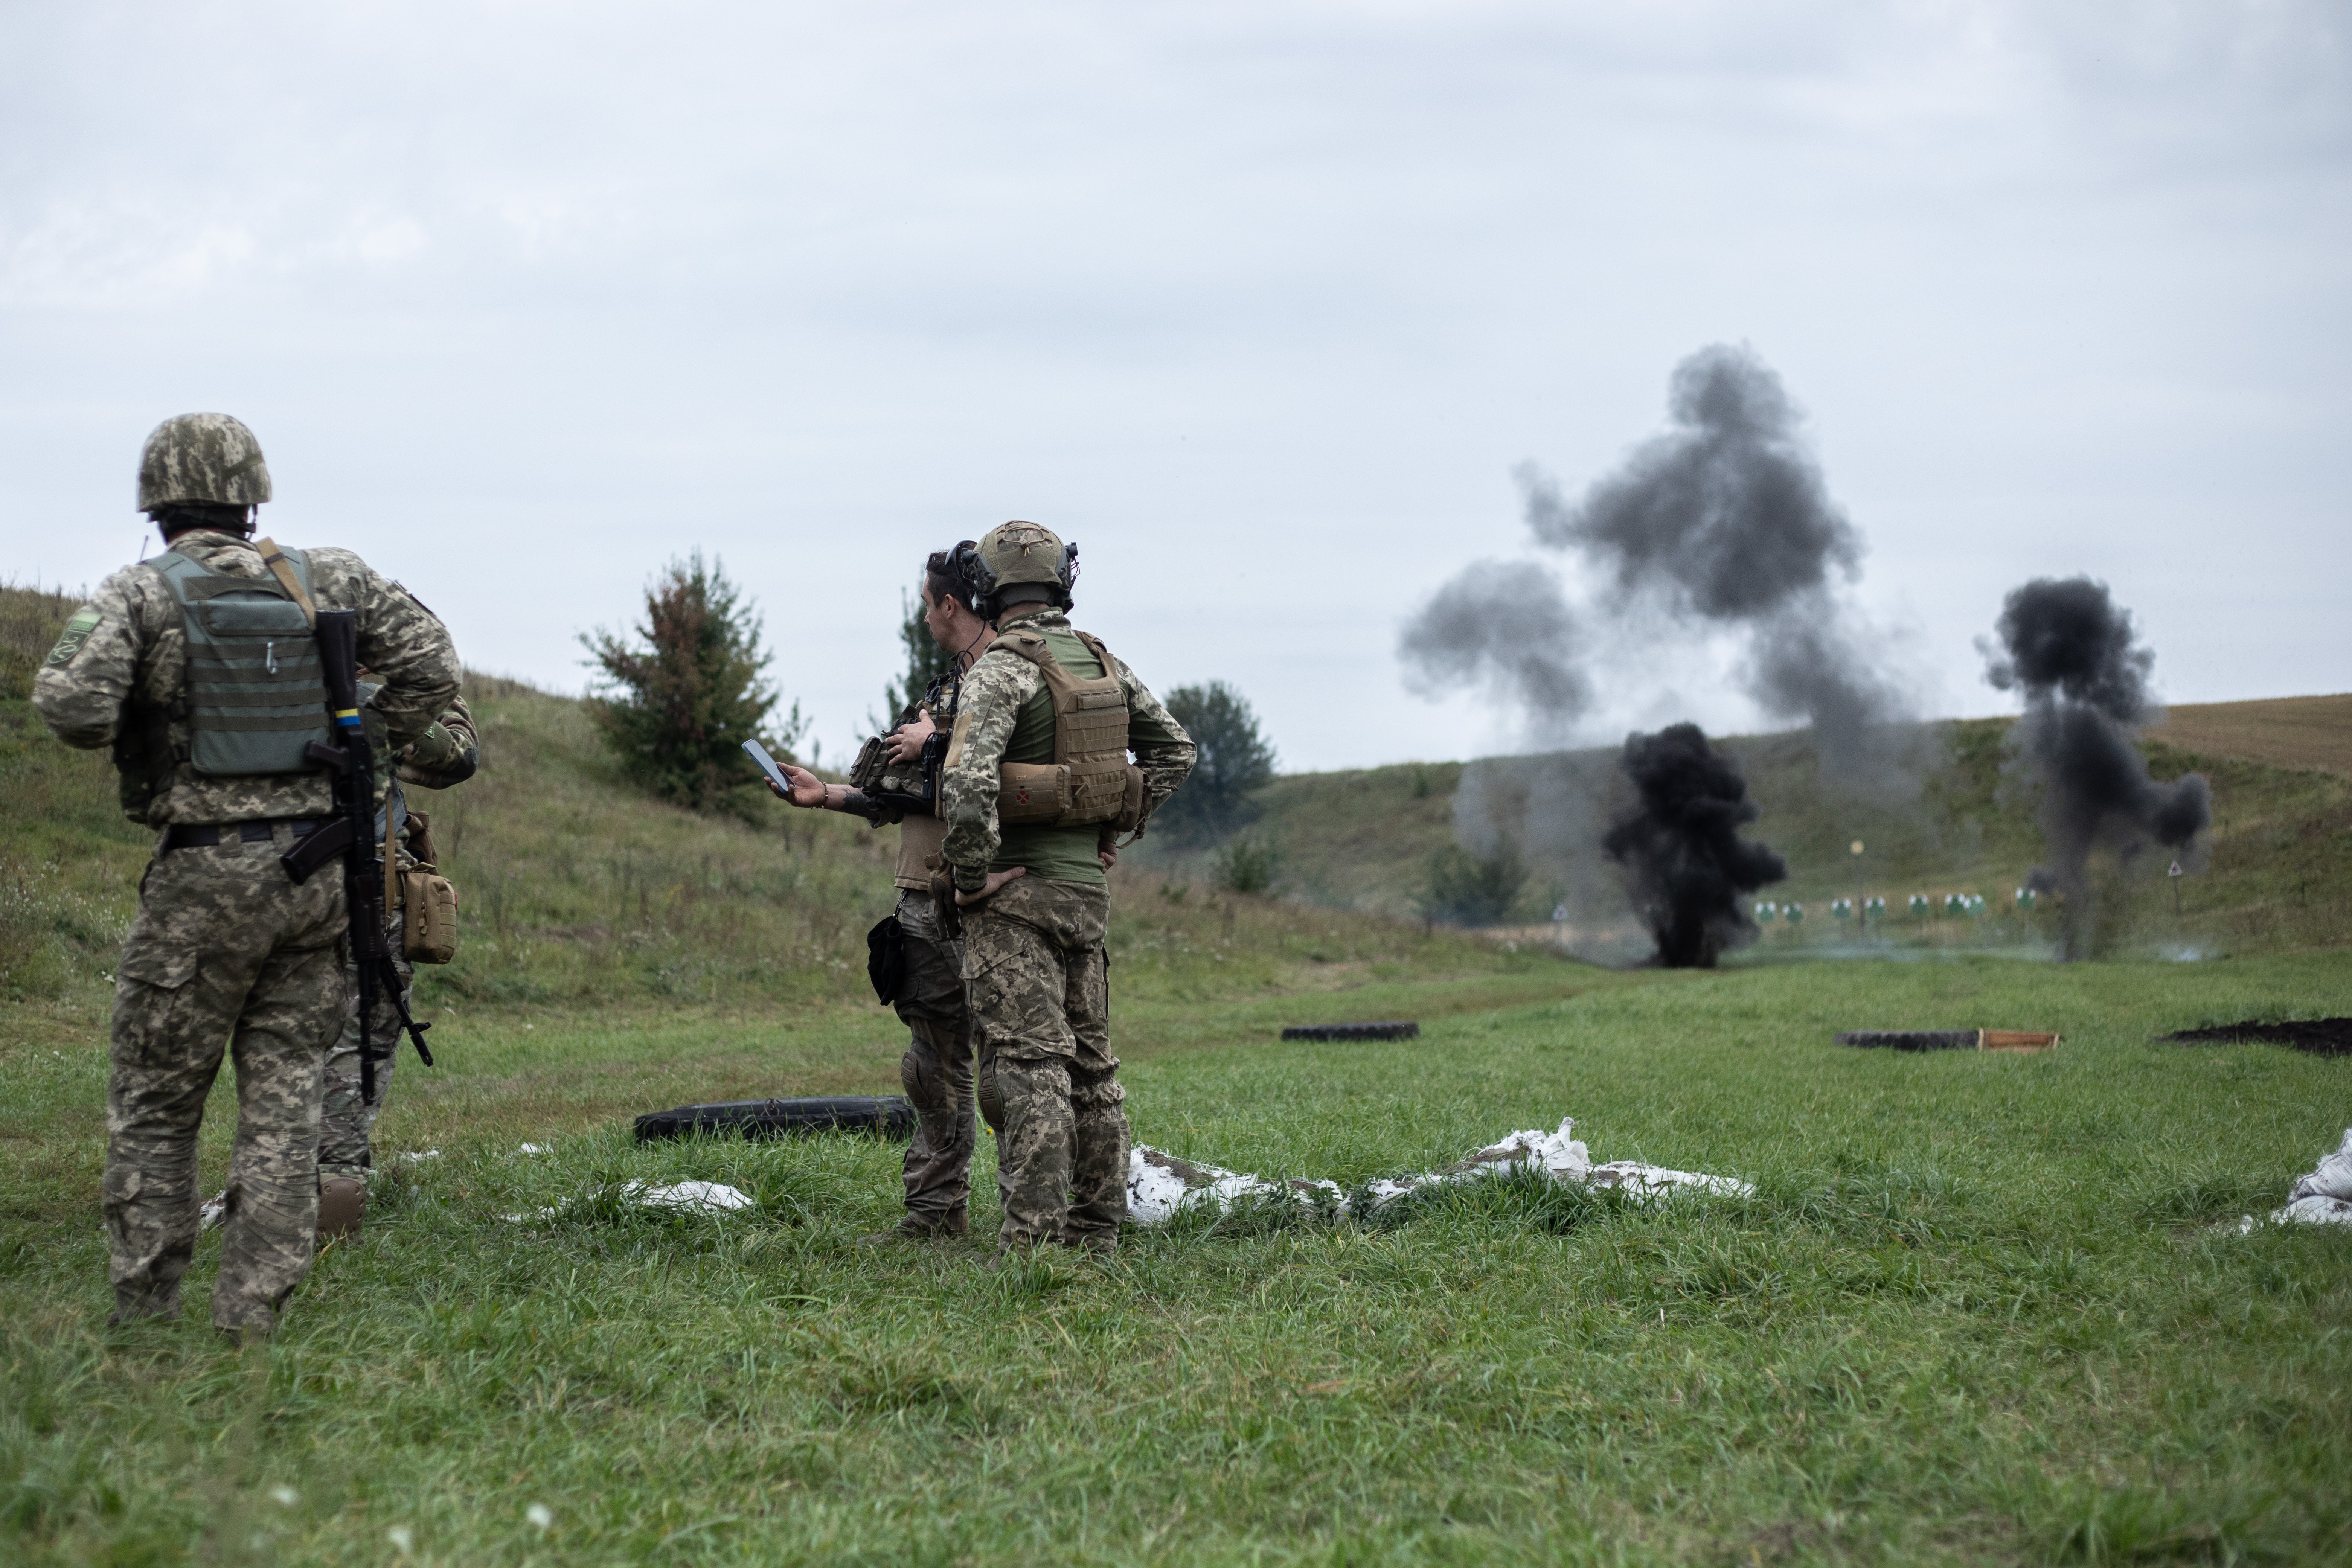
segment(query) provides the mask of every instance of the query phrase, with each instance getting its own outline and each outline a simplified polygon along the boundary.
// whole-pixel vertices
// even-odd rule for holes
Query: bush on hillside
[[[1456,845],[1444,845],[1432,856],[1423,909],[1428,918],[1440,923],[1478,928],[1504,923],[1515,911],[1530,874],[1514,842],[1505,837],[1490,856],[1476,856]]]
[[[1231,838],[1213,857],[1213,879],[1219,889],[1238,894],[1255,895],[1270,891],[1281,873],[1282,856],[1279,847],[1265,835],[1244,832]]]
[[[761,647],[762,626],[755,607],[724,573],[722,563],[696,553],[670,563],[646,591],[644,621],[634,629],[634,643],[602,630],[581,637],[606,687],[590,699],[590,712],[607,742],[638,783],[658,796],[702,812],[752,816],[765,791],[757,770],[741,750],[744,741],[757,739],[782,760],[797,760],[791,749],[807,727],[796,702],[779,725],[770,722],[780,698],[763,674],[772,656]]]
[[[1195,766],[1181,790],[1155,814],[1154,821],[1181,843],[1198,844],[1223,837],[1254,822],[1260,809],[1247,795],[1273,780],[1276,757],[1247,700],[1226,681],[1213,681],[1203,685],[1180,687],[1166,694],[1167,710],[1190,734],[1199,750]]]

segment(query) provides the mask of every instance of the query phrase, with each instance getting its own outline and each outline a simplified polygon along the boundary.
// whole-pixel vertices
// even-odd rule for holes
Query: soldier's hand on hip
[[[1010,881],[1026,875],[1026,867],[1016,867],[1006,870],[988,873],[982,889],[976,892],[957,891],[956,903],[961,907],[968,907],[983,901],[996,893]]]

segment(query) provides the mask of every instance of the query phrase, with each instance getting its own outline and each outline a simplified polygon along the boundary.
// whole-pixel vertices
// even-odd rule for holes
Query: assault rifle
[[[381,874],[374,855],[374,791],[372,756],[358,708],[355,612],[321,609],[317,614],[316,634],[337,743],[309,742],[307,756],[335,772],[336,817],[299,842],[281,860],[290,879],[299,885],[333,858],[343,860],[351,950],[358,973],[360,1049],[363,1101],[375,1102],[375,1065],[397,1049],[398,1032],[383,1053],[376,1053],[369,1036],[380,986],[385,986],[400,1020],[425,1066],[435,1065],[424,1034],[430,1026],[412,1017],[385,937]]]

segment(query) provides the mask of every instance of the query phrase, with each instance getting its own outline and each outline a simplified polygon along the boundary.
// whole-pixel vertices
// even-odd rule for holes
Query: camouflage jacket
[[[326,816],[333,810],[331,782],[325,772],[238,777],[201,776],[189,763],[190,731],[184,713],[186,651],[178,603],[157,572],[144,563],[114,573],[68,621],[65,635],[34,679],[33,704],[53,733],[68,744],[87,749],[112,745],[123,779],[125,815],[153,826]],[[446,768],[456,758],[437,753],[456,739],[444,725],[439,742],[430,739],[439,719],[456,710],[460,668],[451,639],[439,620],[401,585],[380,575],[351,551],[320,548],[307,551],[312,596],[320,606],[357,611],[358,658],[383,685],[371,707],[384,724],[387,746],[403,756],[429,744],[436,754],[417,760],[428,769]],[[268,581],[271,575],[250,543],[231,534],[197,530],[179,536],[173,547],[218,573]]]
[[[1038,667],[1011,651],[992,648],[982,654],[961,679],[955,744],[941,779],[941,816],[948,826],[942,852],[960,890],[975,891],[982,886],[1003,837],[996,812],[1000,767],[1022,707],[1046,689]],[[1147,815],[1176,792],[1194,765],[1196,749],[1190,735],[1115,653],[1112,660],[1129,713],[1129,745],[1145,777]],[[1007,613],[1003,624],[1020,622],[1035,630],[1069,629],[1067,616],[1057,608]]]

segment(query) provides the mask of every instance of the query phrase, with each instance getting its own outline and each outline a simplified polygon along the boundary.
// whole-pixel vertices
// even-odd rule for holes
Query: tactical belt
[[[249,843],[265,843],[272,841],[274,828],[281,820],[297,838],[309,835],[322,825],[318,821],[306,819],[279,819],[273,821],[251,821],[239,824],[215,826],[173,825],[166,829],[161,847],[163,853],[187,847],[216,847],[225,841],[225,836],[234,832],[236,839]]]

